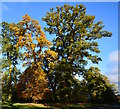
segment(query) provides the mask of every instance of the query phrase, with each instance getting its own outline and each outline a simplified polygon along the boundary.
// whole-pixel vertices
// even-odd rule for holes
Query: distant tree
[[[85,6],[81,5],[72,6],[68,5],[64,4],[66,5],[59,7],[58,5],[55,10],[52,7],[50,10],[43,19],[43,21],[45,21],[47,25],[44,29],[46,31],[50,33],[51,34],[55,34],[56,36],[53,41],[53,46],[51,49],[58,53],[58,62],[54,70],[51,74],[49,78],[51,78],[55,82],[50,82],[50,83],[52,87],[51,88],[54,94],[52,95],[55,95],[56,91],[61,90],[63,87],[66,91],[66,87],[68,90],[72,85],[73,79],[76,74],[80,75],[79,76],[84,74],[87,70],[86,65],[88,64],[88,60],[95,64],[99,64],[97,63],[102,60],[97,54],[100,53],[99,46],[97,41],[102,38],[105,37],[109,37],[113,34],[103,29],[104,28],[103,23],[102,21],[95,22],[95,16],[86,14],[86,10]],[[69,97],[69,94],[66,94],[66,101]]]

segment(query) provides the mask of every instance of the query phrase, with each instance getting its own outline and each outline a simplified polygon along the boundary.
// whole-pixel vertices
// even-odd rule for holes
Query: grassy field
[[[13,106],[3,105],[2,104],[2,109],[54,109],[49,106],[46,106],[42,104],[28,103],[17,103],[13,104]]]
[[[48,104],[50,105],[46,104],[42,104],[28,103],[16,103],[14,104],[13,105],[13,106],[4,105],[3,104],[2,109],[120,109],[120,105],[116,105],[104,104],[95,104],[85,103],[71,104],[62,104],[58,103],[54,104]]]

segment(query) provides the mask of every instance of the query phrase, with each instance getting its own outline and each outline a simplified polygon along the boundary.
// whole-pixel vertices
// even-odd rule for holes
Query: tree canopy
[[[86,14],[86,7],[80,4],[81,5],[72,6],[65,4],[64,6],[60,6],[62,7],[57,6],[56,9],[51,8],[50,11],[51,12],[47,12],[45,17],[43,17],[43,21],[48,25],[43,29],[48,32],[50,33],[48,34],[52,34],[56,35],[56,36],[53,41],[53,45],[50,50],[55,50],[53,51],[58,52],[58,63],[55,69],[56,74],[53,73],[53,75],[57,75],[53,77],[55,78],[59,78],[60,79],[58,83],[56,85],[56,89],[58,89],[62,87],[71,87],[72,83],[74,82],[74,78],[77,73],[80,77],[80,75],[85,75],[88,70],[86,67],[86,66],[90,60],[93,64],[97,64],[102,60],[98,55],[100,52],[99,48],[98,39],[100,39],[104,37],[111,37],[112,33],[106,30],[104,30],[104,26],[102,21],[95,21],[95,16]]]
[[[111,37],[112,33],[104,29],[103,21],[95,21],[95,16],[86,14],[86,6],[79,4],[81,5],[71,6],[66,4],[60,7],[58,5],[55,9],[51,8],[50,10],[42,20],[47,24],[44,30],[50,34],[54,34],[56,36],[51,43],[47,38],[38,21],[33,19],[27,14],[23,16],[21,21],[16,24],[12,23],[2,22],[2,30],[1,35],[3,39],[2,44],[3,51],[2,52],[3,56],[2,67],[3,75],[2,79],[3,89],[3,101],[13,102],[21,100],[25,101],[34,102],[50,101],[59,102],[84,102],[89,101],[89,96],[91,101],[102,102],[109,101],[111,100],[106,99],[106,96],[111,96],[108,98],[115,101],[116,94],[113,84],[111,84],[106,76],[101,74],[99,68],[97,67],[90,66],[90,68],[86,68],[90,60],[92,64],[97,64],[103,60],[99,56],[100,51],[99,46],[98,40],[104,37]],[[21,62],[23,71],[22,73],[19,67]],[[76,75],[82,77],[82,80],[77,79]]]

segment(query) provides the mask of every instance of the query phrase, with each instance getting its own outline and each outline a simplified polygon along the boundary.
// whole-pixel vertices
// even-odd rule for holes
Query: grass
[[[28,103],[14,103],[13,106],[4,105],[3,104],[2,109],[120,109],[120,105],[116,105],[104,104],[97,104],[85,103],[71,104],[62,104],[58,103],[52,104],[51,108],[50,106],[46,106],[42,104]]]
[[[63,106],[62,109],[120,109],[120,105],[116,105],[104,104],[99,104],[85,103],[77,103],[79,104],[74,104]]]
[[[60,108],[58,109],[120,109],[120,105],[104,104],[99,104],[87,103],[83,103],[69,104],[61,104],[57,103],[59,104],[55,104],[51,105],[55,107],[55,108],[56,109],[56,107],[58,107]]]
[[[13,106],[3,105],[2,104],[2,109],[53,109],[53,108],[49,106],[45,106],[42,104],[28,103],[17,103],[13,104]]]

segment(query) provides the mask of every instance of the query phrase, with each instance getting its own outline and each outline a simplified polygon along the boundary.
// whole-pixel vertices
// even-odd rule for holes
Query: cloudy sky
[[[50,8],[63,5],[66,4],[75,5],[80,3],[86,6],[87,10],[87,14],[91,15],[95,15],[95,21],[103,20],[102,21],[105,26],[104,30],[105,29],[113,33],[112,37],[110,38],[104,38],[99,40],[99,47],[101,51],[102,52],[98,55],[102,58],[103,61],[98,64],[100,65],[97,65],[100,69],[103,74],[107,75],[111,82],[117,84],[118,82],[118,3],[116,2],[100,2],[102,3],[96,2],[83,2],[85,3],[79,2],[68,2],[70,3],[54,2],[50,3],[46,2],[45,3],[39,2],[31,2],[33,3],[27,2],[3,2],[2,5],[2,21],[5,21],[10,23],[13,22],[19,22],[22,18],[23,15],[27,14],[31,16],[33,18],[37,20],[39,20],[41,26],[44,27],[45,25],[46,24],[42,21],[42,17],[44,17],[46,13],[47,12],[48,12]],[[45,33],[47,38],[51,41],[55,36],[54,35],[50,36],[48,33]],[[91,63],[87,66],[91,66],[92,65]],[[6,1],[8,0],[4,0],[2,1]],[[24,0],[22,1],[26,1],[28,0]]]

